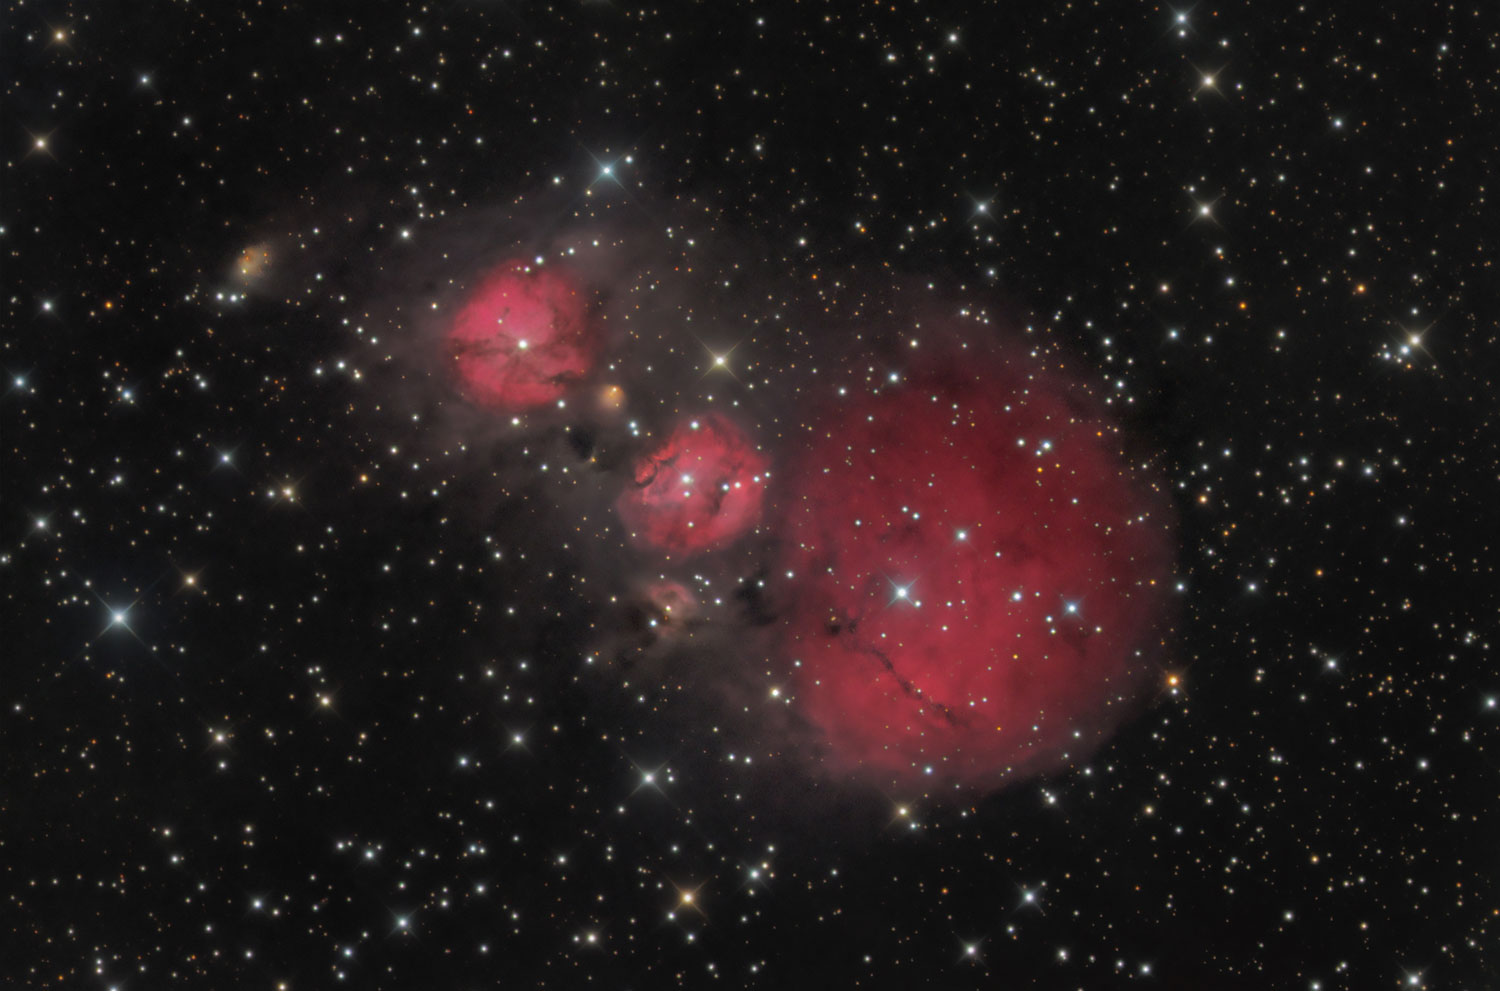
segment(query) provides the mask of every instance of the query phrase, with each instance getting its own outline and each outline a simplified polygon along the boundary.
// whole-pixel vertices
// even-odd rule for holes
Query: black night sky
[[[738,3],[12,3],[3,18],[0,406],[0,895],[0,982],[9,989],[867,988],[1486,989],[1500,988],[1500,674],[1497,670],[1496,190],[1500,22],[1486,4]]]

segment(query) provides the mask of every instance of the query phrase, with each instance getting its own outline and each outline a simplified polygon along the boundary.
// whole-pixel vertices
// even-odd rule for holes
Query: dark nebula
[[[966,358],[963,370],[931,374],[850,403],[824,420],[815,441],[791,466],[778,530],[793,590],[785,631],[800,707],[826,736],[828,769],[882,784],[943,780],[986,789],[1084,754],[1126,716],[1155,663],[1152,648],[1166,632],[1173,539],[1170,501],[1125,458],[1118,428],[1062,378],[998,361],[978,363]]]
[[[708,414],[677,424],[665,442],[641,456],[635,464],[633,482],[619,497],[615,508],[636,542],[663,551],[696,552],[723,546],[744,534],[760,520],[769,463],[739,427],[721,415]]]
[[[447,346],[461,390],[478,405],[509,411],[531,409],[557,401],[590,370],[596,357],[597,339],[589,324],[584,295],[569,274],[554,268],[534,267],[519,259],[500,263],[485,276],[463,304],[447,333]]]

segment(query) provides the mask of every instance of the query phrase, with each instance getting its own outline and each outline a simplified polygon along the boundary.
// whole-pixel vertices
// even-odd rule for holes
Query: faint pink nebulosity
[[[711,414],[678,425],[664,443],[642,456],[635,465],[633,485],[617,499],[616,510],[635,540],[662,551],[694,552],[724,546],[745,533],[760,520],[768,463],[739,428],[722,416]]]
[[[888,785],[953,783],[987,789],[1087,754],[1123,717],[1157,670],[1148,655],[1170,626],[1169,577],[1174,564],[1173,505],[1149,477],[1126,464],[1115,425],[1062,380],[997,362],[936,375],[846,405],[787,470],[789,491],[780,512],[781,572],[792,572],[785,637],[801,709],[826,737],[826,764],[833,771]]]
[[[679,581],[664,578],[648,582],[645,588],[645,597],[655,611],[661,614],[662,620],[669,624],[681,624],[696,617],[698,610],[698,601],[689,588]]]
[[[447,345],[461,389],[474,403],[504,410],[525,410],[558,401],[593,366],[597,348],[596,336],[588,324],[584,297],[567,272],[530,266],[519,260],[510,260],[493,268],[464,302],[447,334]]]

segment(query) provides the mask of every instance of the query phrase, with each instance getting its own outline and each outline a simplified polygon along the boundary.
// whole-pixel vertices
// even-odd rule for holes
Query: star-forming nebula
[[[447,333],[447,346],[461,390],[473,401],[483,406],[510,411],[532,409],[556,401],[589,372],[597,353],[597,336],[589,324],[585,296],[570,274],[555,268],[534,267],[520,260],[503,262],[488,273],[463,304]]]
[[[935,373],[851,403],[826,422],[817,439],[791,467],[780,522],[785,567],[799,590],[788,605],[785,637],[804,713],[825,735],[830,769],[880,783],[913,784],[926,779],[988,788],[1082,754],[1129,713],[1169,619],[1167,580],[1173,564],[1170,502],[1125,459],[1118,429],[1078,390],[1059,378],[998,361]]]
[[[615,506],[636,542],[660,550],[692,553],[723,546],[745,533],[760,520],[769,463],[739,427],[721,415],[707,414],[678,424],[663,443],[641,456],[635,464],[633,484],[622,493]]]

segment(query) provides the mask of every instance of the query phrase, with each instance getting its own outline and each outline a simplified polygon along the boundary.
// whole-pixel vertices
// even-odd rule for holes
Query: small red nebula
[[[849,403],[791,465],[781,521],[782,571],[792,573],[785,638],[800,707],[825,736],[827,766],[842,773],[898,787],[946,782],[988,789],[1085,755],[1125,717],[1152,673],[1146,652],[1164,636],[1172,614],[1166,584],[1173,566],[1171,500],[1124,461],[1117,428],[1060,379],[998,363],[994,367],[928,375],[903,387]]]
[[[745,434],[725,417],[711,414],[678,425],[664,443],[641,457],[635,465],[633,486],[620,495],[615,508],[636,541],[666,551],[695,552],[722,546],[739,537],[760,520],[769,461],[754,449]]]
[[[558,400],[591,369],[597,350],[596,336],[588,323],[584,296],[567,273],[549,268],[536,268],[512,259],[491,270],[464,302],[447,334],[448,349],[460,384],[467,397],[480,405],[512,411],[535,408]]]
[[[679,626],[695,618],[698,612],[698,601],[691,591],[683,583],[670,579],[658,579],[647,584],[645,588],[645,598],[662,623],[672,626]]]

